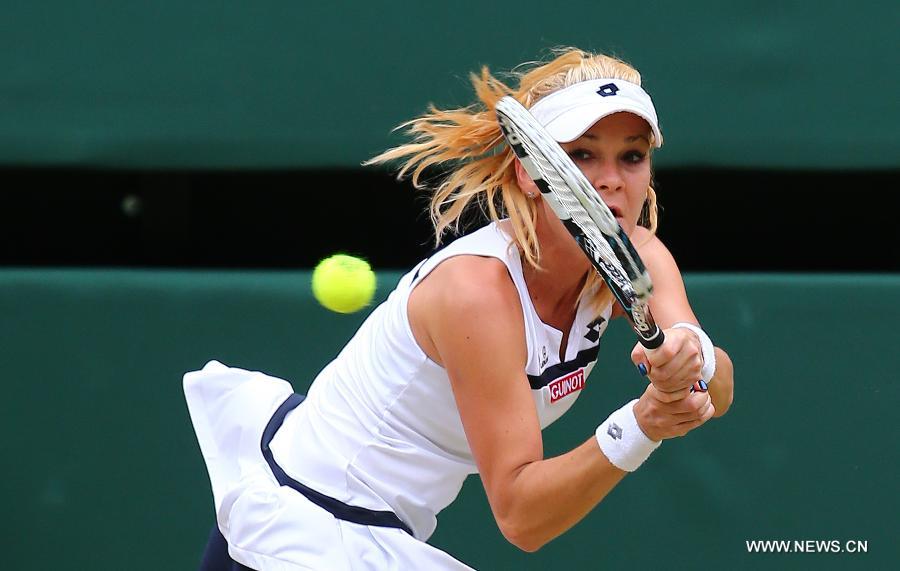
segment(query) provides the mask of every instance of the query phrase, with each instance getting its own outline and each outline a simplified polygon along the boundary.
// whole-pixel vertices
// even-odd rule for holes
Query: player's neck
[[[542,211],[536,219],[536,231],[540,249],[540,270],[536,270],[523,261],[525,280],[536,308],[548,324],[552,321],[567,320],[573,315],[588,272],[591,268],[590,264],[569,234],[555,217],[551,220]],[[550,226],[555,223],[560,227]]]

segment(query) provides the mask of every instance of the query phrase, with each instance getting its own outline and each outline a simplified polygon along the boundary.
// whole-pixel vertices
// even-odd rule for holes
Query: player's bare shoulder
[[[644,227],[639,226],[631,233],[630,238],[652,277],[655,270],[660,271],[665,269],[670,270],[677,267],[674,259],[671,253],[664,243],[654,234]]]
[[[451,257],[441,263],[430,272],[414,290],[420,298],[427,298],[435,308],[447,304],[452,308],[461,309],[465,308],[482,309],[511,296],[517,297],[516,290],[505,264],[497,258],[473,255],[461,255]]]
[[[449,258],[438,265],[411,292],[407,308],[410,325],[414,335],[421,348],[434,360],[439,362],[433,336],[435,330],[453,328],[455,323],[488,320],[496,324],[507,323],[509,327],[520,328],[524,325],[520,300],[515,286],[505,264],[497,258],[472,255],[460,255]]]

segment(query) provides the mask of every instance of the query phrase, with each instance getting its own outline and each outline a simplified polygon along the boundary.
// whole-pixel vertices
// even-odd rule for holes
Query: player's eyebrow
[[[635,142],[640,139],[644,140],[649,144],[651,144],[649,139],[646,135],[640,134],[629,136],[624,139],[627,143]],[[595,134],[591,133],[586,133],[581,136],[587,139],[594,140],[600,139]]]

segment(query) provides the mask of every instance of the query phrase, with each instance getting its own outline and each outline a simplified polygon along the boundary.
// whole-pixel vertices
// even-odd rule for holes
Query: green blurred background
[[[288,378],[302,391],[368,313],[340,317],[317,306],[309,291],[310,262],[341,248],[371,258],[380,271],[379,300],[430,245],[420,204],[385,172],[360,169],[359,162],[401,139],[390,129],[427,108],[468,104],[467,74],[483,64],[498,72],[543,55],[553,46],[570,45],[615,54],[639,67],[659,110],[667,143],[655,159],[665,207],[661,232],[686,271],[689,296],[714,340],[730,352],[736,367],[736,402],[729,415],[663,447],[580,524],[533,555],[519,552],[499,535],[476,477],[468,481],[458,502],[442,512],[433,542],[477,569],[630,569],[653,568],[890,569],[900,564],[898,506],[900,358],[892,346],[900,313],[900,260],[895,218],[900,150],[896,30],[900,8],[889,2],[648,2],[630,5],[458,2],[451,4],[347,2],[305,3],[51,2],[5,4],[0,24],[0,338],[4,518],[0,532],[6,569],[194,569],[213,518],[211,493],[181,392],[181,376],[211,359]],[[558,454],[584,441],[610,410],[638,394],[642,382],[627,359],[634,337],[617,323],[603,339],[599,365],[573,411],[545,432],[547,454]],[[745,540],[868,540],[866,554],[748,554]],[[341,224],[322,224],[335,211]]]
[[[575,0],[556,6],[538,2],[458,2],[452,3],[338,1],[322,3],[277,0],[266,2],[51,2],[6,4],[0,36],[0,94],[0,160],[7,163],[162,167],[295,167],[354,166],[386,147],[392,127],[425,110],[426,104],[465,105],[471,100],[466,75],[484,64],[499,72],[544,55],[549,46],[570,45],[612,53],[636,65],[646,78],[645,87],[656,99],[668,147],[659,165],[698,165],[895,168],[900,149],[894,128],[898,121],[896,58],[897,4],[865,0],[850,5],[833,0],[816,2],[772,1],[723,3],[714,1],[615,3]]]

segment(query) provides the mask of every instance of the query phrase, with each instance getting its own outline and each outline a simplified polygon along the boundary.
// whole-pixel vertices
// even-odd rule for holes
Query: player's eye
[[[647,153],[636,151],[627,151],[623,157],[625,162],[632,164],[639,164],[645,160]]]
[[[577,148],[569,151],[568,154],[572,159],[573,161],[577,161],[586,160],[592,157],[591,152],[585,149]]]

